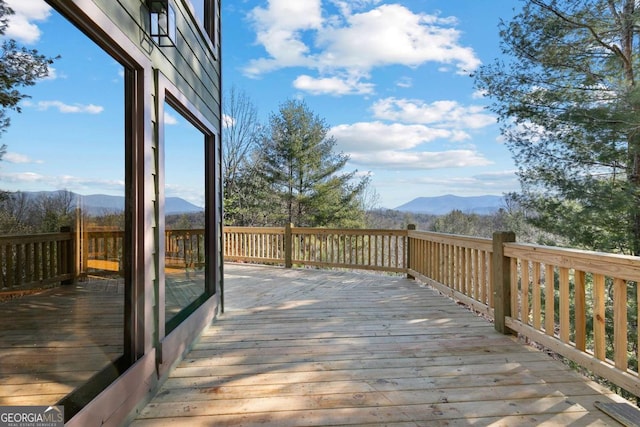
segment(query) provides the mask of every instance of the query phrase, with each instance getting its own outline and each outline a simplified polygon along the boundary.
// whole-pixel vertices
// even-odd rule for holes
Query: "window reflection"
[[[164,154],[165,164],[165,315],[167,323],[183,310],[205,293],[205,219],[204,215],[205,197],[205,177],[204,134],[169,105],[165,104]]]
[[[195,12],[196,18],[200,24],[204,27],[205,23],[205,2],[209,0],[188,0],[191,5],[194,12]]]
[[[17,162],[3,158],[0,164],[0,308],[0,405],[53,405],[87,383],[99,372],[115,364],[124,355],[125,291],[123,238],[125,231],[124,211],[125,157],[125,109],[124,68],[57,13],[53,12],[48,20],[41,24],[44,39],[50,34],[62,34],[74,43],[57,43],[53,40],[41,40],[49,53],[62,57],[55,65],[58,74],[67,77],[40,82],[28,91],[32,98],[13,119],[3,139],[11,159],[24,159]]]

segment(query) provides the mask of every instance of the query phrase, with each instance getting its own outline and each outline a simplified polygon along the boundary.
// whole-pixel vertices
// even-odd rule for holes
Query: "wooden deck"
[[[0,405],[52,405],[84,383],[123,354],[124,330],[124,282],[122,278],[94,276],[72,285],[65,285],[15,296],[0,302]],[[166,305],[167,318],[174,315],[200,295],[204,288],[202,273],[186,273],[175,270],[167,272]]]
[[[436,426],[532,426],[610,426],[621,425],[594,407],[595,402],[626,402],[610,391],[569,370],[566,366],[544,354],[494,331],[493,325],[431,289],[399,276],[303,269],[289,270],[272,267],[227,264],[225,283],[226,312],[214,321],[188,355],[175,369],[152,402],[143,409],[131,426],[335,426],[339,425]]]
[[[123,348],[124,285],[121,279],[95,279],[35,292],[0,303],[0,405],[52,405],[79,386],[122,354]]]

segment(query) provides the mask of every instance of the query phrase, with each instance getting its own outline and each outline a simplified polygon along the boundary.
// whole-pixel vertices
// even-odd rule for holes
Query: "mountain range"
[[[463,197],[449,194],[435,197],[419,197],[395,208],[396,211],[437,215],[444,215],[454,210],[459,210],[464,213],[489,214],[496,212],[505,205],[503,196],[488,195]],[[100,194],[82,195],[70,192],[73,197],[73,205],[80,198],[83,209],[90,214],[102,214],[106,212],[116,212],[124,210],[124,197]],[[189,213],[202,212],[204,209],[178,197],[166,197],[165,202],[165,211],[167,215]],[[60,192],[23,192],[29,197],[33,198],[44,195],[52,195]]]
[[[504,207],[505,204],[503,196],[488,195],[463,197],[449,194],[435,197],[418,197],[409,202],[395,208],[394,210],[405,212],[430,214],[435,215],[443,215],[447,214],[453,210],[459,210],[464,213],[487,214],[493,213]]]
[[[106,212],[118,212],[124,210],[124,197],[120,196],[114,196],[101,194],[81,195],[70,192],[73,197],[72,203],[75,205],[80,198],[82,209],[91,214],[102,214]],[[165,211],[166,215],[187,213],[202,212],[203,208],[197,206],[181,198],[175,197],[167,197],[165,200]],[[54,191],[50,192],[22,192],[33,198],[43,195],[53,195],[61,191]]]

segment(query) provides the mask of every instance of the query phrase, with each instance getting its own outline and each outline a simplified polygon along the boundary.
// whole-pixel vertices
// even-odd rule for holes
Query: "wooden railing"
[[[165,267],[172,268],[196,268],[205,266],[205,259],[204,238],[205,236],[204,229],[175,229],[173,230],[166,230],[165,235]]]
[[[5,296],[31,289],[47,287],[55,283],[72,281],[76,274],[74,267],[74,233],[68,232],[28,235],[0,236],[0,291]]]
[[[640,278],[640,260],[635,257],[512,243],[505,243],[503,257],[510,265],[504,274],[509,274],[510,296],[510,309],[505,318],[505,325],[512,330],[564,356],[635,395],[640,397],[640,383],[638,373],[640,334],[638,323],[640,296],[637,285]]]
[[[225,260],[274,264],[284,264],[287,268],[296,265],[303,266],[307,265],[328,268],[339,268],[360,269],[402,273],[406,272],[405,256],[407,230],[350,229],[310,228],[288,226],[283,228],[271,227],[266,228],[230,227],[224,228],[225,249],[224,254]]]
[[[408,231],[409,250],[408,273],[493,319],[497,330],[507,334],[516,333],[559,354],[636,396],[640,396],[640,378],[638,368],[640,337],[639,319],[640,295],[638,284],[640,277],[640,258],[636,257],[515,243],[514,233],[496,233],[492,240],[414,231]]]
[[[494,297],[492,277],[493,273],[492,261],[493,253],[493,240],[487,239],[410,230],[408,234],[408,274],[435,287],[443,293],[464,303],[477,311],[492,317],[494,316]]]
[[[486,239],[410,230],[350,230],[292,227],[279,228],[225,227],[224,232],[224,260],[258,263],[372,270],[406,274],[435,287],[445,294],[466,304],[494,321],[496,330],[505,333],[517,333],[556,352],[635,395],[640,396],[640,378],[638,370],[640,355],[640,293],[637,286],[640,279],[640,258],[636,257],[515,243],[514,233],[495,233],[492,239]],[[74,244],[76,236],[72,233],[0,237],[0,288],[3,292],[72,279],[89,267],[121,270],[122,232],[90,231],[80,241],[84,261],[74,268]],[[204,230],[173,230],[166,233],[166,266],[201,266],[204,262]]]
[[[224,227],[224,259],[230,261],[251,262],[269,264],[285,264],[285,227]]]
[[[83,233],[81,237],[82,247],[82,255],[78,263],[80,272],[110,271],[122,273],[124,267],[122,263],[123,256],[124,236],[124,232],[119,230],[90,230]]]

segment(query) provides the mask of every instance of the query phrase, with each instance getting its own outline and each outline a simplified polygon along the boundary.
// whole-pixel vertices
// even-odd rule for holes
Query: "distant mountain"
[[[165,200],[165,214],[174,214],[187,213],[202,212],[203,208],[197,206],[192,204],[181,198],[175,197],[167,197]]]
[[[435,197],[419,197],[394,209],[403,212],[423,213],[435,215],[442,215],[447,214],[453,210],[459,210],[465,213],[488,214],[494,213],[504,206],[504,197],[491,195],[463,197],[452,195],[446,195]]]
[[[85,195],[79,195],[71,192],[74,198],[73,203],[80,198],[82,208],[87,212],[91,214],[101,214],[114,212],[118,212],[124,210],[124,197],[120,196],[114,196],[101,194]],[[181,198],[175,197],[167,197],[165,200],[165,214],[176,214],[200,212],[204,210],[203,209]],[[23,192],[31,198],[35,198],[42,195],[53,195],[60,192],[53,191],[51,192]]]
[[[81,199],[81,206],[88,211],[92,213],[118,212],[124,210],[124,197],[120,196],[114,196],[98,194],[90,195],[83,196],[75,195]]]
[[[83,204],[88,211],[100,213],[100,211],[120,211],[124,209],[124,198],[120,196],[96,195],[88,195],[86,196],[82,196]],[[175,197],[167,197],[165,200],[165,213],[169,215],[186,213],[201,212],[203,209],[181,198]]]

